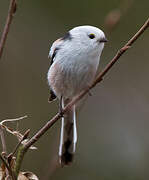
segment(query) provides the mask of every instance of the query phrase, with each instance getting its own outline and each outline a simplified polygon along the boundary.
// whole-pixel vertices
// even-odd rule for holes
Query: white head
[[[57,83],[58,91],[60,91],[55,93],[60,97],[59,95],[62,94],[66,96],[67,97],[72,97],[76,95],[81,90],[88,86],[89,83],[94,79],[98,66],[100,58],[100,56],[104,46],[104,43],[108,41],[107,40],[104,34],[104,32],[97,28],[92,26],[80,26],[72,29],[68,32],[61,38],[60,38],[53,43],[51,48],[50,51],[49,55],[51,58],[51,66],[48,74],[49,84],[56,83]],[[63,89],[59,88],[62,87]],[[66,85],[65,87],[63,86]]]
[[[103,50],[104,44],[104,43],[108,41],[107,40],[103,31],[96,27],[85,25],[87,26],[80,26],[76,27],[69,31],[70,35],[74,41],[75,41],[77,45],[78,44],[80,43],[85,49],[85,47],[91,50],[92,51],[96,50],[101,52]]]
[[[104,47],[104,43],[108,41],[107,40],[103,31],[96,27],[95,27],[87,25],[85,26],[79,26],[72,29],[64,35],[65,36],[55,41],[52,46],[49,53],[49,56],[53,59],[57,53],[57,58],[58,56],[59,53],[59,58],[56,59],[60,60],[58,59],[62,59],[62,57],[69,56],[68,54],[78,55],[79,54],[95,56],[99,59],[99,58]]]

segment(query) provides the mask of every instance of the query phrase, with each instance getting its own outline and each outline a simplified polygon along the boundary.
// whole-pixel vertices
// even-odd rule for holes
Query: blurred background
[[[56,163],[58,151],[60,128],[60,120],[36,143],[37,150],[29,151],[26,155],[22,167],[22,171],[32,171],[43,180],[56,180],[60,179],[71,180],[91,179],[112,180],[145,180],[149,178],[149,55],[148,51],[149,45],[149,30],[147,30],[135,43],[120,59],[120,60],[111,70],[100,85],[98,85],[91,91],[93,95],[87,101],[79,114],[77,121],[78,129],[78,140],[77,149],[74,162],[71,167],[63,168],[57,168]],[[148,17],[149,13],[149,1],[145,0],[78,0],[72,1],[68,0],[60,1],[41,0],[37,1],[29,0],[31,1],[18,1],[18,7],[12,24],[2,58],[0,62],[0,120],[28,115],[28,118],[23,120],[19,123],[19,128],[22,133],[30,127],[32,135],[50,119],[57,112],[58,106],[58,102],[48,103],[49,90],[46,77],[50,62],[48,55],[49,48],[54,40],[62,36],[70,29],[79,25],[92,25],[101,28],[105,33],[109,41],[106,45],[102,55],[100,64],[99,71],[108,63],[115,54],[143,24]],[[9,0],[1,0],[0,5],[0,34],[2,32],[6,17],[9,4]],[[10,153],[17,142],[16,138],[9,134],[5,133],[7,140],[7,148]]]

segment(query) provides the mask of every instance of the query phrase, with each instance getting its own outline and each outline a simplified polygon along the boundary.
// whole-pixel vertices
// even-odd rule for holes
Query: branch
[[[3,128],[0,124],[0,135],[2,147],[2,152],[6,157],[7,152],[6,143],[4,133]],[[9,174],[10,170],[9,172],[8,168],[6,168],[6,174],[9,175]],[[0,157],[1,161],[3,157]],[[7,166],[6,165],[6,167],[7,167]]]
[[[7,17],[4,29],[0,40],[0,58],[1,58],[5,44],[7,37],[10,27],[13,17],[14,14],[16,10],[16,0],[10,0],[10,3]]]
[[[17,180],[17,178],[19,174],[22,162],[26,151],[24,150],[24,146],[22,145],[20,146],[19,146],[17,155],[16,159],[16,163],[13,171],[15,175],[15,177],[16,179],[14,180]]]
[[[0,124],[0,134],[2,147],[2,151],[5,153],[7,153],[6,145],[5,138],[3,130],[3,128]]]
[[[114,57],[110,62],[104,69],[102,72],[97,75],[97,77],[89,87],[83,91],[75,98],[63,109],[61,113],[58,113],[42,127],[21,149],[17,157],[18,161],[16,162],[17,166],[16,164],[17,168],[14,170],[18,173],[20,169],[23,158],[25,153],[29,148],[31,146],[45,133],[46,133],[48,129],[52,127],[54,123],[56,123],[70,108],[71,107],[75,104],[87,94],[97,83],[101,82],[106,74],[113,66],[119,59],[129,48],[143,33],[149,26],[149,17],[145,23],[135,35],[119,50]],[[20,163],[18,164],[17,162],[18,162]],[[19,155],[20,153],[20,157]]]
[[[0,158],[3,163],[8,170],[11,171],[11,170],[7,162],[1,154],[0,153]]]
[[[13,151],[11,151],[13,152],[8,155],[8,159],[12,159],[12,158],[17,151],[21,145],[22,142],[26,139],[27,139],[28,136],[30,132],[30,129],[28,129],[24,134],[23,136],[17,144]]]
[[[89,87],[83,91],[75,98],[63,109],[61,113],[58,113],[49,121],[31,138],[25,146],[25,150],[26,150],[38,140],[53,124],[59,119],[75,104],[89,92],[89,90],[93,88],[98,83],[102,81],[105,75],[119,59],[121,55],[125,53],[124,52],[130,48],[130,47],[140,36],[149,26],[149,17],[145,23],[135,35],[121,48],[110,62],[104,69],[101,73],[99,73],[97,77]]]
[[[3,163],[8,171],[9,172],[8,177],[10,175],[12,179],[12,180],[16,180],[15,177],[15,176],[11,168],[7,162],[1,154],[0,153],[0,158]]]

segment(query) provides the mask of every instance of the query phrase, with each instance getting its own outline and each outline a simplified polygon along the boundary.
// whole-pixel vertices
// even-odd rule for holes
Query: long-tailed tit
[[[74,28],[68,32],[67,32],[65,36],[55,41],[52,46],[49,53],[49,57],[51,57],[51,65],[49,69],[47,77],[50,88],[51,95],[50,100],[54,100],[57,96],[60,102],[60,106],[63,108],[77,95],[83,90],[87,88],[90,83],[92,82],[95,77],[99,62],[101,53],[104,47],[104,43],[108,41],[107,40],[103,32],[99,29],[95,27],[91,26],[80,26]],[[76,105],[74,105],[62,118],[60,141],[59,150],[59,158],[61,166],[68,165],[72,162],[76,147],[77,138],[76,121]]]

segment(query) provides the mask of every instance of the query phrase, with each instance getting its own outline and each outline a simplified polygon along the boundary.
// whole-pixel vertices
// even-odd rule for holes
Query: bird
[[[59,107],[60,111],[82,91],[86,89],[91,83],[95,78],[100,59],[101,54],[104,47],[105,42],[107,42],[107,39],[103,31],[96,27],[88,25],[83,25],[75,27],[67,32],[64,36],[56,40],[52,45],[50,49],[48,57],[52,59],[51,60],[50,67],[47,74],[47,78],[50,89],[50,96],[49,100],[50,102],[58,98],[59,102]],[[61,120],[61,131],[60,135],[59,156],[59,162],[62,167],[68,165],[70,165],[73,161],[76,148],[77,138],[76,115],[76,110],[77,106],[76,104],[69,108],[68,110],[63,116]]]

